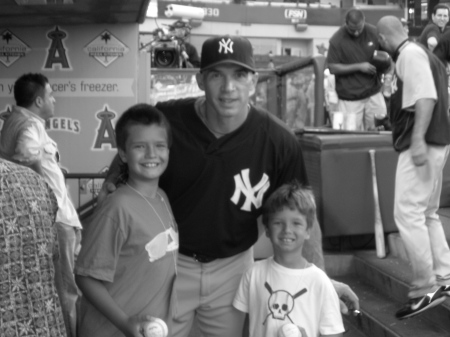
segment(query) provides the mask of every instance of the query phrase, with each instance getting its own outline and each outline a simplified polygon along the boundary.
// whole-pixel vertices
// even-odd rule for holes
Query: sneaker
[[[441,286],[440,290],[441,289],[442,296],[443,295],[444,295],[448,297],[450,297],[450,285],[443,285],[445,286]]]
[[[447,286],[443,286],[439,288],[434,292],[426,294],[425,296],[411,299],[409,301],[403,308],[397,311],[395,315],[397,319],[405,319],[416,315],[421,313],[426,310],[438,305],[442,303],[445,299],[444,293],[442,293],[443,287]]]

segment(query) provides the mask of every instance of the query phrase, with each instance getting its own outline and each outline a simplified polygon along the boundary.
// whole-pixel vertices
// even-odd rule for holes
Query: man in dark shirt
[[[432,21],[424,29],[418,41],[425,46],[431,51],[433,51],[440,39],[442,35],[449,20],[449,6],[442,4],[438,4],[433,8],[432,17],[431,15]]]
[[[330,45],[327,60],[330,73],[335,75],[336,81],[336,91],[339,99],[338,110],[343,112],[344,114],[355,113],[357,118],[356,125],[357,129],[362,130],[373,129],[375,114],[380,115],[386,115],[386,106],[385,101],[381,93],[381,86],[380,75],[377,71],[377,69],[371,62],[375,51],[379,49],[377,34],[374,26],[365,22],[365,17],[361,10],[352,7],[347,13],[345,19],[345,24],[334,34],[330,40]]]

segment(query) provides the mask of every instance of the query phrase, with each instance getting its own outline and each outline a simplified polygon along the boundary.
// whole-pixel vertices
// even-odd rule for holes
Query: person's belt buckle
[[[208,263],[216,259],[204,255],[193,253],[192,256],[193,257],[195,261],[202,263]]]

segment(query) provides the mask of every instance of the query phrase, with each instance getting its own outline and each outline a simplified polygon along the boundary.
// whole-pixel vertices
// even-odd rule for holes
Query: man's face
[[[54,116],[55,102],[55,98],[53,97],[53,93],[51,87],[49,83],[47,83],[45,87],[44,97],[39,97],[40,101],[40,117],[46,120]]]
[[[436,12],[436,14],[432,14],[432,21],[441,29],[445,27],[449,20],[449,10],[447,9],[438,9]]]
[[[222,64],[198,74],[197,75],[197,81],[200,89],[205,91],[206,103],[219,117],[223,118],[246,117],[250,98],[255,92],[256,85],[258,76],[245,68],[238,65],[230,64]]]
[[[363,32],[364,26],[364,20],[361,21],[357,23],[350,21],[349,20],[346,24],[346,29],[349,35],[350,35],[353,37],[357,37]]]
[[[185,30],[182,28],[174,28],[173,31],[172,31],[175,36],[179,38],[184,38],[185,36]]]
[[[383,34],[378,33],[378,41],[381,48],[383,50],[389,53],[391,53],[391,51],[386,38]]]

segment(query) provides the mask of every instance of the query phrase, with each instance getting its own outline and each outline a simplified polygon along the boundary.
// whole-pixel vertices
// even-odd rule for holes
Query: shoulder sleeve
[[[101,209],[96,213],[90,222],[83,231],[82,247],[76,263],[75,274],[91,277],[102,281],[113,282],[117,263],[121,250],[121,248],[125,241],[125,235],[120,225],[119,205],[111,202],[107,199]],[[115,196],[113,194],[110,198]]]
[[[427,42],[428,40],[428,39],[433,37],[439,40],[440,34],[439,29],[438,27],[434,27],[428,31],[426,37]]]
[[[321,335],[328,335],[341,333],[345,331],[343,324],[342,317],[340,312],[339,299],[337,294],[330,280],[323,271],[317,268],[318,275],[316,281],[321,283],[321,289],[322,291],[320,296],[321,310],[319,329]]]
[[[253,268],[251,268],[245,272],[241,279],[240,284],[236,293],[235,297],[233,301],[233,306],[238,310],[247,313],[249,313],[250,301],[250,282]]]
[[[28,166],[42,159],[43,150],[43,146],[44,146],[41,142],[39,131],[37,127],[34,123],[30,123],[32,124],[28,124],[27,128],[20,132],[19,132],[16,143],[15,149],[15,153],[13,157],[14,160]]]
[[[416,102],[420,99],[426,98],[431,99],[437,99],[437,93],[432,73],[428,56],[424,50],[419,46],[413,44],[410,48],[408,45],[398,58],[396,68],[397,74],[403,83],[402,97],[403,96],[402,108],[407,108],[415,105]]]
[[[327,55],[327,62],[330,63],[341,63],[340,55],[339,50],[335,43],[338,37],[338,32],[336,32],[332,37],[330,40],[329,45],[329,49]]]

